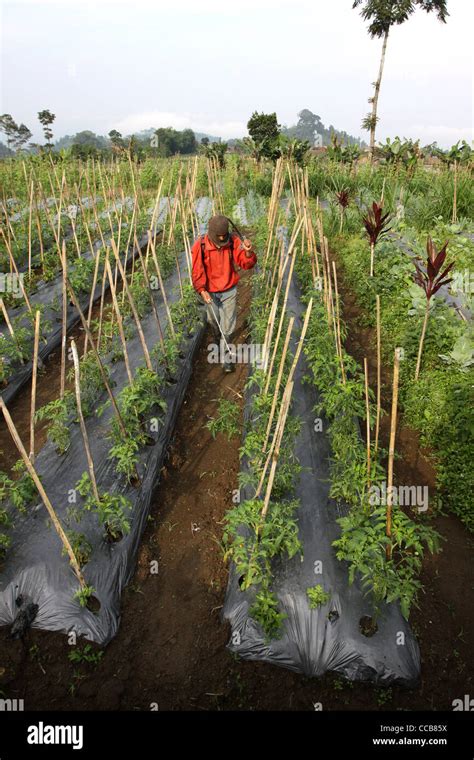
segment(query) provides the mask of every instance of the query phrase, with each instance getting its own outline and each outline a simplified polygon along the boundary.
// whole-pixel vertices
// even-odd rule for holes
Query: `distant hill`
[[[203,137],[207,137],[210,142],[219,142],[224,141],[222,138],[205,133],[198,132],[193,130],[197,142],[199,143]],[[141,132],[134,133],[135,137],[139,139],[147,139],[151,137],[155,132],[155,128],[151,128],[144,130],[139,131]],[[128,134],[127,138],[131,136]]]
[[[312,146],[319,147],[318,142],[321,141],[323,147],[331,145],[331,135],[333,134],[337,137],[339,141],[345,144],[355,144],[363,148],[368,146],[361,138],[352,136],[345,131],[336,129],[333,125],[325,126],[320,117],[312,112],[308,109],[304,109],[298,113],[298,122],[294,125],[289,127],[283,126],[281,132],[289,137],[296,138],[302,140],[308,140]]]

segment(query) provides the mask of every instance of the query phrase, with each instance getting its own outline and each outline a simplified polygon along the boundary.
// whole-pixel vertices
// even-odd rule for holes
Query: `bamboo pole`
[[[143,256],[137,242],[136,243],[138,252],[146,285],[150,293],[150,297],[152,308],[157,326],[160,343],[164,353],[165,352],[164,337],[158,312],[149,279]]]
[[[62,233],[61,222],[62,209],[64,184],[65,178],[63,173],[60,189],[59,205],[57,205],[57,214],[58,218],[57,223],[57,233],[56,235],[57,247],[59,258],[61,258],[61,246],[60,241]],[[63,248],[65,244],[63,239]]]
[[[296,258],[296,254],[292,259],[285,289],[284,297],[282,305],[280,319],[271,360],[267,375],[266,383],[264,390],[264,394],[267,394],[273,368],[281,333],[283,326],[287,303],[293,272],[294,265]]]
[[[294,384],[291,380],[286,387],[279,418],[277,425],[277,432],[275,436],[276,440],[274,449],[272,453],[272,462],[265,495],[264,500],[264,504],[261,511],[261,521],[264,522],[268,510],[274,479],[279,457],[281,443],[284,431],[291,400]]]
[[[33,198],[34,188],[33,179],[31,179],[30,195],[29,206],[28,234],[28,272],[29,278],[31,278],[32,258],[32,220]]]
[[[100,249],[98,249],[96,254],[96,258],[93,279],[90,295],[89,301],[87,321],[88,326],[90,327],[93,307],[94,301],[94,296],[97,283],[99,265],[100,263]],[[86,333],[84,343],[83,355],[85,355],[87,351],[88,338]]]
[[[108,256],[108,248],[107,250],[105,264],[109,281],[109,285],[112,297],[113,305],[117,319],[117,324],[124,354],[124,360],[129,383],[133,384],[133,376],[131,371],[123,326],[122,317],[116,295],[116,290]]]
[[[393,375],[392,398],[391,419],[389,449],[388,464],[387,487],[387,500],[386,523],[386,536],[391,540],[392,530],[392,514],[393,496],[392,492],[393,478],[393,468],[395,452],[395,445],[397,418],[398,395],[399,377],[399,365],[400,349],[396,348],[394,354],[394,370]],[[386,545],[386,559],[390,561],[392,554],[392,547],[391,542]]]
[[[78,191],[78,203],[80,207],[81,211],[81,220],[83,223],[83,227],[85,228],[88,239],[91,256],[95,255],[94,247],[91,236],[89,226],[88,220],[85,208],[83,207],[81,199]]]
[[[283,374],[286,357],[289,343],[295,319],[292,315],[289,321],[281,357],[274,391],[273,395],[272,404],[267,424],[265,439],[262,448],[262,452],[266,451],[277,403],[279,391]]]
[[[0,395],[0,407],[4,416],[12,438],[39,493],[48,512],[54,527],[69,557],[71,565],[83,590],[87,586],[69,540],[62,527],[50,500],[49,499],[32,463],[28,457],[12,419],[2,397]]]
[[[105,290],[107,278],[107,274],[105,264],[104,266],[102,274],[101,295],[100,299],[99,316],[99,322],[97,334],[97,350],[100,351],[102,329],[102,325],[104,308],[104,302]],[[86,334],[87,339],[89,339],[87,332]]]
[[[381,328],[380,305],[380,298],[379,294],[376,294],[376,330],[377,352],[377,380],[376,403],[376,422],[374,448],[374,456],[377,456],[380,424],[381,408]]]
[[[44,247],[43,242],[41,225],[39,211],[36,196],[35,199],[35,205],[36,215],[35,213],[36,224],[38,232],[38,236],[40,248],[40,260],[42,268],[43,274],[44,276]]]
[[[289,382],[293,380],[294,375],[299,359],[303,346],[311,315],[313,302],[313,298],[312,297],[308,303],[306,311],[302,329],[295,354],[293,362],[289,372],[288,381]]]
[[[34,345],[33,353],[32,376],[31,396],[30,407],[30,452],[29,457],[31,462],[34,463],[35,455],[35,421],[36,399],[37,376],[38,356],[40,329],[40,323],[41,313],[39,309],[37,309],[35,317],[35,322]]]
[[[3,213],[5,217],[9,241],[11,236],[16,243],[17,241],[16,236],[13,229],[10,219],[6,202],[2,202],[2,207]],[[5,199],[5,196],[3,191],[3,195]]]
[[[269,269],[269,277],[268,275],[264,293],[264,309],[266,310],[270,298],[274,292],[274,284],[277,273],[281,274],[281,262],[284,250],[284,242],[281,238],[279,248],[276,257],[272,251],[273,260],[271,274]]]
[[[67,307],[68,303],[67,288],[67,260],[65,243],[63,240],[62,255],[61,259],[62,267],[62,326],[61,349],[60,382],[60,398],[63,399],[65,390],[66,358],[67,319]]]
[[[287,387],[292,384],[295,372],[300,356],[307,330],[312,309],[313,299],[311,298],[308,304],[302,329],[292,364],[286,381]],[[262,471],[259,483],[256,491],[255,498],[257,498],[262,488],[268,466],[270,462],[276,442],[276,437],[277,429],[276,429],[264,467]]]
[[[109,380],[105,371],[97,349],[94,343],[92,335],[87,324],[86,320],[72,286],[68,279],[67,283],[68,289],[75,307],[79,314],[82,325],[86,333],[98,365],[102,380],[107,391],[119,424],[122,434],[127,438],[127,432],[122,417],[111,388]]]
[[[346,383],[346,378],[343,359],[340,325],[340,319],[339,296],[337,278],[336,266],[334,260],[332,263],[333,271],[336,306],[336,311],[335,318],[336,316],[337,334],[338,352],[341,370],[342,379],[344,386]]]
[[[49,212],[49,208],[44,192],[41,181],[38,181],[38,184],[45,214],[49,225],[52,231],[57,246],[59,249],[59,243],[56,226],[54,224],[51,216]]]
[[[89,474],[95,499],[98,503],[100,499],[96,478],[94,466],[90,448],[88,436],[82,409],[80,383],[80,367],[78,354],[76,345],[73,339],[71,341],[71,348],[73,357],[76,401],[81,431],[88,464]]]
[[[175,337],[175,332],[172,318],[162,278],[157,256],[154,242],[149,231],[149,237],[151,248],[152,256],[156,271],[162,295],[168,320],[173,337]]]
[[[370,417],[369,392],[368,367],[367,359],[365,356],[364,359],[365,392],[366,414],[366,438],[367,460],[367,479],[368,491],[370,491],[371,481],[371,440]]]
[[[263,369],[265,373],[267,372],[268,362],[268,354],[273,332],[274,323],[276,316],[283,278],[288,262],[291,258],[294,262],[294,256],[287,256],[284,262],[284,264],[280,271],[277,283],[275,290],[265,335],[262,352],[263,352]]]
[[[126,279],[126,274],[123,268],[117,248],[114,241],[112,239],[112,248],[120,273],[122,277],[124,286],[138,333],[144,354],[147,367],[150,371],[153,369],[150,356],[144,335],[139,315],[137,310],[136,305]]]

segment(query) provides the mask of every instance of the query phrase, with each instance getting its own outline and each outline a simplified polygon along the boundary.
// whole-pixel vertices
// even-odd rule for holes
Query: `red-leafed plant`
[[[452,278],[445,278],[454,265],[454,261],[441,271],[447,255],[447,241],[443,246],[438,253],[431,237],[428,237],[427,244],[427,251],[426,270],[422,268],[421,261],[415,261],[416,272],[414,276],[415,282],[425,291],[426,297],[426,309],[420,341],[415,376],[416,381],[419,375],[424,341],[428,321],[431,297],[444,285],[452,281]]]
[[[390,228],[389,223],[391,219],[390,213],[383,214],[383,201],[379,204],[374,201],[371,208],[363,218],[363,222],[370,242],[371,255],[370,268],[370,276],[374,276],[374,265],[375,247],[379,239],[388,233]]]
[[[342,232],[345,210],[349,206],[350,198],[350,191],[344,188],[343,189],[335,193],[336,198],[340,208],[340,232]]]

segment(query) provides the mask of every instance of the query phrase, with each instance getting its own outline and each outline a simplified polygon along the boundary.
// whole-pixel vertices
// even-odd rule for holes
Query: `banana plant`
[[[463,142],[459,141],[446,152],[439,149],[437,150],[436,154],[449,168],[452,164],[454,168],[453,210],[452,215],[452,222],[454,225],[457,221],[457,192],[458,170],[459,165],[466,164],[473,159],[473,151],[467,142],[464,139]]]
[[[349,164],[351,167],[360,156],[360,148],[354,144],[350,144],[344,145],[340,142],[335,134],[331,134],[331,145],[328,147],[327,152],[328,157],[333,160],[345,164]]]
[[[422,351],[428,322],[430,308],[431,298],[442,286],[447,284],[453,280],[445,277],[453,267],[455,262],[450,263],[443,271],[441,271],[447,255],[447,241],[438,252],[430,236],[428,237],[427,244],[427,250],[426,271],[422,266],[420,261],[414,260],[416,271],[414,278],[415,282],[424,290],[426,297],[426,304],[425,313],[419,346],[415,376],[415,381],[418,380],[421,364]]]
[[[380,238],[387,234],[390,228],[389,223],[391,216],[389,212],[383,215],[383,203],[378,204],[374,201],[371,208],[363,218],[363,223],[369,239],[371,252],[370,269],[370,276],[373,277],[374,271],[375,246]]]

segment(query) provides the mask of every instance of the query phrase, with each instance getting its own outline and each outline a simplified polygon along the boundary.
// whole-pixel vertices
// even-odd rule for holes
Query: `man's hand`
[[[250,252],[252,248],[252,244],[250,240],[248,239],[244,239],[243,242],[243,246],[246,252],[247,257],[249,257],[249,252]]]
[[[201,295],[205,303],[208,304],[212,303],[212,298],[210,294],[207,291],[203,290],[202,292],[201,290]]]

